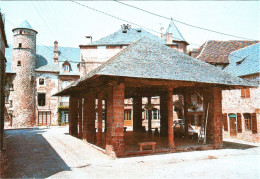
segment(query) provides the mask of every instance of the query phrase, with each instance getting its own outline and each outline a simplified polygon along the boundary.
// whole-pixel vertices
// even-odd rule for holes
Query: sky
[[[53,46],[53,43],[56,39],[59,43],[59,46],[72,47],[78,47],[90,41],[84,37],[91,35],[94,41],[110,34],[120,29],[121,24],[127,24],[127,22],[122,21],[81,6],[73,2],[69,1],[0,1],[1,12],[5,14],[5,27],[7,38],[9,44],[13,44],[13,38],[12,29],[18,26],[22,21],[27,20],[34,29],[38,31],[37,38],[37,45],[42,45]],[[260,1],[165,1],[124,1],[124,2],[163,16],[171,18],[190,24],[229,34],[251,39],[260,40],[260,13],[259,9],[260,5]],[[113,1],[79,1],[79,3],[86,5],[101,11],[106,12],[120,18],[124,19],[153,30],[159,32],[162,26],[165,32],[171,20],[160,18],[118,3]],[[222,35],[194,28],[175,22],[175,23],[185,40],[191,44],[188,49],[196,48],[208,40],[240,40],[242,39]],[[161,34],[150,32],[158,36]],[[139,28],[135,25],[132,25],[133,28]]]

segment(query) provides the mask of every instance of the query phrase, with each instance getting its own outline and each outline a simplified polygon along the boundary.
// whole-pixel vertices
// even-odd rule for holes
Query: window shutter
[[[223,119],[224,127],[224,131],[228,131],[228,127],[227,118],[227,113],[226,113],[224,114],[223,115]]]
[[[257,133],[257,126],[256,113],[252,113],[252,133],[255,134]]]
[[[237,123],[238,133],[242,133],[242,125],[241,114],[239,113],[237,113]]]
[[[241,89],[241,98],[245,98],[245,89]]]
[[[245,91],[245,96],[246,98],[250,98],[250,88],[246,88]]]

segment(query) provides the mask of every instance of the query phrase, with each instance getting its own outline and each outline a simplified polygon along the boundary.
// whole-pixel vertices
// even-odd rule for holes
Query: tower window
[[[39,85],[44,85],[44,82],[45,84],[44,78],[40,78],[39,81]]]
[[[38,106],[45,106],[46,94],[42,93],[38,93]]]
[[[19,34],[22,34],[22,31],[20,29]]]
[[[17,61],[17,66],[21,66],[21,61]]]
[[[19,48],[22,48],[22,43],[19,43]]]

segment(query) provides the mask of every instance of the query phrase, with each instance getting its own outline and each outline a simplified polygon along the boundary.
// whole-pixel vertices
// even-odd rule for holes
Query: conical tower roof
[[[17,29],[27,29],[35,31],[37,34],[37,31],[32,28],[32,27],[27,20],[24,20],[20,25],[12,30],[13,31]]]
[[[172,34],[172,39],[176,41],[186,41],[183,37],[179,31],[177,27],[173,21],[172,19],[167,29],[166,34],[166,35],[170,33]]]

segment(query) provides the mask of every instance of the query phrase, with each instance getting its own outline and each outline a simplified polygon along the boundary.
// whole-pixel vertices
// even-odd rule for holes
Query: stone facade
[[[6,61],[5,54],[5,48],[9,47],[8,46],[6,39],[6,37],[4,25],[4,16],[0,11],[0,151],[3,150],[4,130],[4,125],[5,107],[5,91],[4,87],[5,81]]]
[[[244,89],[232,90],[225,90],[224,89],[222,98],[223,98],[222,104],[223,106],[223,115],[227,116],[226,119],[227,120],[226,125],[226,129],[224,132],[224,137],[234,137],[239,139],[246,140],[252,142],[260,142],[260,106],[260,88],[259,86],[256,88],[249,88],[249,94],[250,96],[245,97],[241,96],[241,90],[243,90]],[[242,78],[252,81],[258,82],[259,85],[260,78],[259,74],[255,74],[253,75],[249,75]],[[256,118],[256,126],[252,126],[248,128],[246,123],[246,119],[249,114],[249,116],[251,121],[251,125],[254,125],[253,122],[253,116],[254,114]],[[232,122],[230,119],[232,114],[234,115],[235,121],[235,132],[234,134],[230,133],[233,126],[231,128]],[[256,127],[256,132],[257,133],[253,132],[252,127]],[[239,129],[239,125],[241,125],[241,129]],[[237,119],[241,117],[241,119]],[[249,124],[250,126],[250,121]]]

